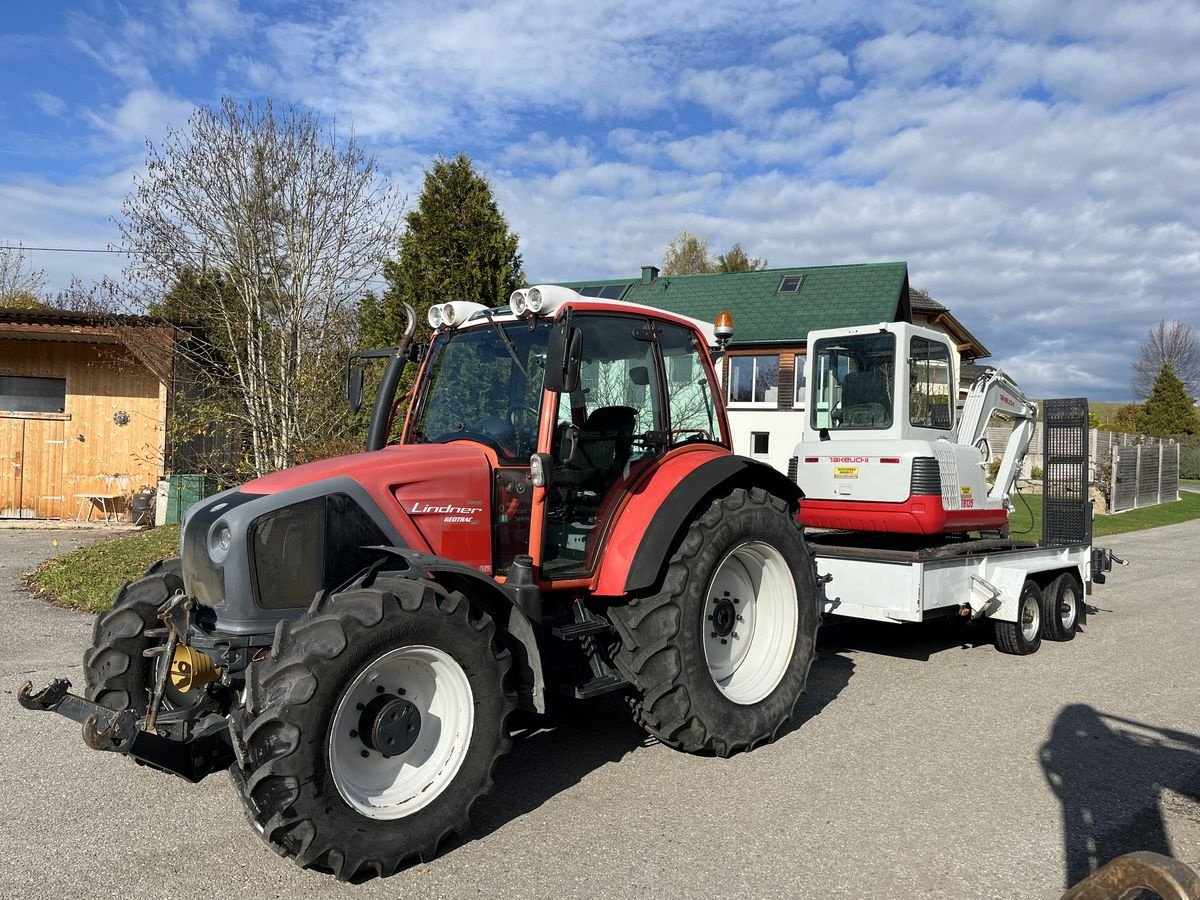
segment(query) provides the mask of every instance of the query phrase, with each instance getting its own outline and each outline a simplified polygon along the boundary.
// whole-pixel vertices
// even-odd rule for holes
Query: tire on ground
[[[775,739],[790,719],[804,688],[815,653],[816,632],[820,623],[815,562],[798,523],[783,500],[757,488],[738,489],[715,501],[691,524],[669,564],[660,593],[609,610],[620,639],[613,659],[621,672],[637,689],[631,699],[635,720],[652,735],[669,746],[688,752],[710,752],[725,757]],[[715,636],[710,588],[726,561],[749,548],[773,547],[795,591],[794,639],[777,651],[778,682],[736,702],[718,685],[714,671],[724,673],[718,665],[710,667],[705,641]],[[754,631],[750,639],[769,633]]]
[[[447,593],[434,584],[384,574],[337,594],[321,596],[298,624],[279,626],[270,657],[251,666],[247,674],[246,710],[234,718],[235,740],[240,742],[244,766],[230,770],[252,823],[276,852],[300,864],[355,883],[392,874],[408,862],[430,860],[444,840],[467,829],[471,805],[491,788],[495,764],[510,745],[506,721],[516,702],[510,683],[511,652],[502,646],[492,619],[457,592]],[[339,786],[334,771],[333,729],[344,693],[360,688],[370,668],[403,648],[431,648],[454,659],[469,684],[473,726],[455,775],[419,809],[397,818],[372,818],[356,809]]]
[[[1042,618],[1042,635],[1046,640],[1057,641],[1069,641],[1073,639],[1078,629],[1083,598],[1083,592],[1080,583],[1072,573],[1064,572],[1055,578],[1043,591]]]
[[[994,621],[994,641],[996,648],[1002,652],[1015,655],[1030,655],[1040,648],[1042,639],[1043,597],[1039,586],[1033,580],[1025,580],[1018,602],[1018,622]]]
[[[159,560],[149,567],[142,578],[125,584],[116,594],[111,609],[100,615],[94,625],[92,646],[84,655],[84,670],[87,698],[111,709],[122,710],[133,708],[144,709],[153,685],[153,676],[156,660],[143,656],[143,651],[162,640],[146,637],[145,630],[162,626],[156,615],[158,608],[183,587],[179,558]]]

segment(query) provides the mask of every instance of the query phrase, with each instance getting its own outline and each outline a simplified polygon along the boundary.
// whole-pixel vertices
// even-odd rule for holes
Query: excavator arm
[[[989,494],[989,500],[1002,502],[1007,508],[1010,504],[1010,496],[1032,439],[1037,419],[1037,406],[1029,401],[1011,377],[999,369],[991,369],[979,378],[972,386],[964,403],[957,434],[958,443],[978,447],[984,455],[984,466],[990,460],[991,454],[987,436],[988,423],[996,416],[1002,416],[1014,423],[993,487]]]

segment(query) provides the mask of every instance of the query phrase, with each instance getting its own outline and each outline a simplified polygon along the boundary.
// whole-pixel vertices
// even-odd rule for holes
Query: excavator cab
[[[810,392],[802,442],[795,448],[796,481],[805,494],[800,513],[806,525],[864,531],[935,534],[1006,529],[1010,494],[1030,439],[1037,410],[1003,373],[994,370],[970,388],[961,415],[956,415],[959,370],[957,354],[943,333],[901,321],[810,333],[805,377]],[[986,439],[988,425],[998,416],[1015,423],[995,484],[989,489],[985,476],[992,450]]]

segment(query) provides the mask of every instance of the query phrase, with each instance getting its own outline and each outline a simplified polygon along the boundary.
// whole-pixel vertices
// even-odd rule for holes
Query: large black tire
[[[159,560],[149,567],[141,579],[127,583],[118,591],[110,610],[100,615],[94,625],[92,646],[85,654],[83,659],[87,699],[116,710],[134,709],[140,714],[145,711],[153,685],[156,659],[143,657],[143,651],[162,641],[146,637],[145,630],[164,626],[156,617],[157,609],[183,587],[179,558]]]
[[[1076,635],[1080,621],[1083,602],[1083,591],[1082,586],[1072,573],[1061,573],[1043,590],[1042,617],[1042,635],[1046,640],[1063,642],[1072,640]]]
[[[273,849],[304,867],[331,873],[340,880],[359,882],[392,874],[408,862],[430,860],[444,840],[467,829],[471,805],[491,788],[494,765],[511,744],[506,721],[516,702],[509,680],[512,653],[503,646],[492,619],[457,592],[447,593],[435,584],[384,574],[337,594],[320,597],[300,623],[278,628],[270,657],[249,667],[244,718],[235,717],[235,739],[242,743],[244,766],[231,771],[252,822]],[[397,652],[414,652],[432,649],[453,659],[469,683],[474,722],[457,771],[424,806],[398,818],[372,818],[355,808],[352,795],[344,792],[334,771],[338,735],[331,732],[368,673]],[[360,752],[370,761],[377,752],[364,745]],[[395,757],[378,753],[378,766]],[[342,766],[342,778],[352,778],[350,766]],[[389,690],[406,693],[389,683]]]
[[[805,686],[815,654],[816,635],[820,620],[814,558],[793,515],[784,501],[758,489],[738,489],[715,501],[689,527],[681,545],[670,561],[660,593],[609,610],[621,640],[613,658],[623,675],[637,688],[631,699],[636,722],[666,745],[688,752],[709,752],[725,757],[775,739],[789,721]],[[710,617],[717,614],[713,605],[722,601],[708,595],[720,568],[743,549],[754,546],[774,548],[795,590],[795,635],[780,635],[786,643],[778,652],[779,681],[763,696],[735,702],[718,683],[706,653],[706,637],[717,637]]]
[[[994,641],[996,648],[1002,652],[1015,655],[1029,655],[1040,649],[1042,638],[1042,624],[1044,603],[1042,593],[1038,585],[1033,580],[1025,580],[1018,603],[1018,622],[994,621]]]

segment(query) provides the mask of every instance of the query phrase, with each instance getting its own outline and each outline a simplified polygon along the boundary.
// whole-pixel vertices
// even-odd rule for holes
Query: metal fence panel
[[[1137,506],[1141,507],[1159,504],[1159,484],[1160,456],[1161,450],[1159,446],[1140,446],[1139,451],[1138,482],[1137,491]]]
[[[1157,441],[1152,444],[1113,447],[1113,474],[1110,511],[1117,512],[1179,500],[1178,489],[1180,447],[1178,443]]]
[[[1117,446],[1113,448],[1113,473],[1111,495],[1111,505],[1113,513],[1134,508],[1137,494],[1137,446],[1128,447]]]

